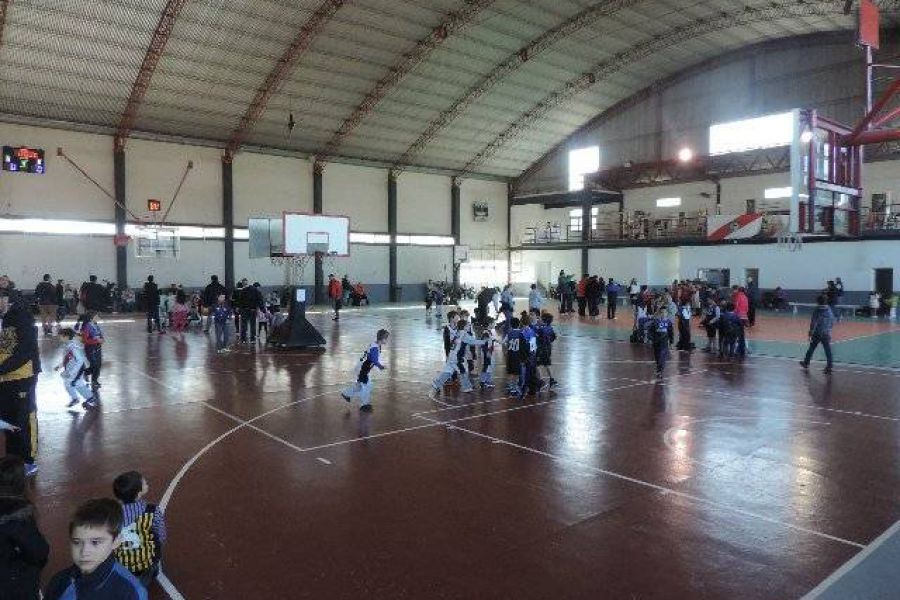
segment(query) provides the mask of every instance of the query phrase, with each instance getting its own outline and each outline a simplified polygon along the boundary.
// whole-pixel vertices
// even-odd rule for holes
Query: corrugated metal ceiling
[[[513,177],[599,112],[658,80],[716,55],[766,40],[854,27],[854,18],[841,15],[842,2],[819,0],[481,0],[346,0],[313,40],[245,137],[247,144],[320,155],[331,139],[337,156],[402,166],[412,165]],[[0,113],[113,128],[119,120],[166,0],[17,0],[9,5],[0,56]],[[230,138],[261,84],[323,0],[188,0],[181,11],[136,117],[135,130],[225,142]],[[771,11],[767,18],[751,19],[739,26],[702,27],[723,13],[738,15],[748,8]],[[366,96],[382,89],[372,107],[344,137],[335,141],[334,134],[357,111]],[[385,88],[379,88],[411,55],[421,58],[410,71]],[[893,10],[885,18],[897,25],[897,0],[881,0]],[[434,37],[437,26],[456,23],[446,39]],[[469,8],[463,23],[452,21],[449,13]],[[600,73],[595,84],[583,85],[584,73]],[[298,123],[288,136],[288,113],[293,113]],[[671,41],[654,50],[654,41],[669,36]],[[531,46],[527,60],[517,52]]]

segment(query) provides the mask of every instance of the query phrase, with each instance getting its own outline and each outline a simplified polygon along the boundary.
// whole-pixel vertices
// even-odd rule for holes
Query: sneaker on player
[[[98,404],[97,400],[95,396],[94,396],[82,402],[82,407],[87,410],[88,409],[94,409],[98,408]]]
[[[35,476],[39,470],[38,466],[34,463],[26,463],[24,466],[25,476],[30,477]]]
[[[370,404],[366,404],[361,406],[360,406],[359,410],[362,412],[372,412],[374,407]]]
[[[351,396],[347,395],[344,391],[341,391],[340,394],[343,399],[347,402],[349,403],[351,400]]]
[[[440,392],[438,389],[432,386],[431,389],[428,394],[428,397],[433,400],[437,398]]]

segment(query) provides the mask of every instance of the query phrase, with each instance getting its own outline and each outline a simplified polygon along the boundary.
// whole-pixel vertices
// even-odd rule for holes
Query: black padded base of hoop
[[[312,324],[305,317],[306,302],[296,301],[296,287],[292,287],[290,291],[291,304],[288,318],[281,325],[274,329],[268,341],[271,345],[277,348],[303,348],[319,346],[324,346],[326,342],[324,338]]]

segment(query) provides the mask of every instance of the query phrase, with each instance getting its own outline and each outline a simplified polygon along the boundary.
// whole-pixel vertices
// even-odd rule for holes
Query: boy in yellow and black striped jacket
[[[114,480],[113,487],[114,494],[123,507],[124,519],[120,545],[115,551],[116,559],[134,575],[147,588],[158,575],[160,570],[161,551],[167,536],[163,513],[158,507],[143,500],[149,489],[146,479],[138,471],[130,471],[120,475]]]

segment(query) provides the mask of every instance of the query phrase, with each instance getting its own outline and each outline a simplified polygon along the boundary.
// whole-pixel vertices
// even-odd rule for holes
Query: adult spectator
[[[67,313],[67,307],[65,295],[65,287],[63,279],[58,279],[55,288],[56,298],[57,302],[56,321],[57,326],[59,326],[61,320]]]
[[[760,301],[758,284],[754,281],[752,277],[747,277],[746,293],[748,300],[748,311],[747,315],[748,325],[752,328],[755,324],[755,319],[756,307]]]
[[[636,278],[632,278],[630,283],[628,287],[628,292],[631,305],[633,306],[637,304],[640,291],[640,287],[637,282]]]
[[[249,333],[249,343],[256,343],[257,326],[256,328],[257,316],[257,311],[264,308],[264,299],[259,289],[261,285],[256,281],[253,285],[246,286],[240,296],[241,325],[240,328],[240,342],[248,342],[248,331]]]
[[[364,301],[367,307],[370,303],[367,294],[367,290],[362,282],[357,282],[353,289],[352,295],[353,305],[356,306],[361,306]],[[487,311],[487,306],[486,304],[484,310],[485,322],[487,323],[488,314]]]
[[[333,301],[334,313],[333,321],[339,321],[339,312],[341,308],[342,292],[341,282],[335,278],[334,274],[329,274],[328,292],[329,298]]]
[[[36,448],[32,445],[36,438],[32,433],[32,406],[35,379],[39,368],[37,361],[39,354],[34,320],[24,303],[20,299],[11,297],[9,289],[0,289],[0,315],[2,319],[2,329],[0,333],[0,419],[16,427],[16,431],[6,433],[6,454],[20,456],[26,464],[25,468],[27,476],[37,473],[34,455]]]
[[[583,274],[583,275],[576,285],[576,298],[578,306],[578,312],[579,316],[585,316],[586,312],[587,298],[587,286],[589,278],[589,274]]]
[[[608,319],[615,320],[618,297],[621,290],[621,287],[611,276],[606,286],[607,300],[608,302],[607,307]]]
[[[831,309],[827,304],[827,298],[824,294],[817,297],[817,306],[813,312],[810,323],[809,330],[809,346],[804,359],[800,363],[804,369],[808,367],[813,354],[817,346],[821,343],[825,352],[826,358],[826,366],[824,370],[825,373],[832,373],[832,368],[833,360],[830,342],[834,319],[834,315]]]
[[[341,279],[342,293],[342,304],[346,306],[350,303],[350,300],[353,289],[353,287],[346,273]]]
[[[208,313],[206,322],[203,328],[204,332],[209,332],[213,318],[212,309],[218,302],[218,296],[227,294],[226,288],[220,283],[217,275],[210,276],[210,283],[205,287],[202,298],[202,302]]]
[[[153,275],[149,275],[143,287],[143,301],[147,319],[147,332],[152,334],[154,324],[160,335],[165,332],[160,323],[160,295],[158,285],[155,283]]]
[[[593,275],[589,277],[585,287],[586,298],[588,307],[588,314],[593,319],[599,315],[599,307],[600,290],[599,281],[596,275]]]
[[[107,292],[103,285],[97,283],[97,275],[90,275],[88,282],[83,283],[81,290],[81,301],[85,312],[81,315],[91,312],[101,312],[107,308]]]
[[[51,336],[53,331],[53,324],[56,320],[57,306],[57,295],[55,286],[51,282],[50,274],[44,274],[41,282],[36,286],[35,293],[35,298],[38,305],[42,328],[45,336]]]

